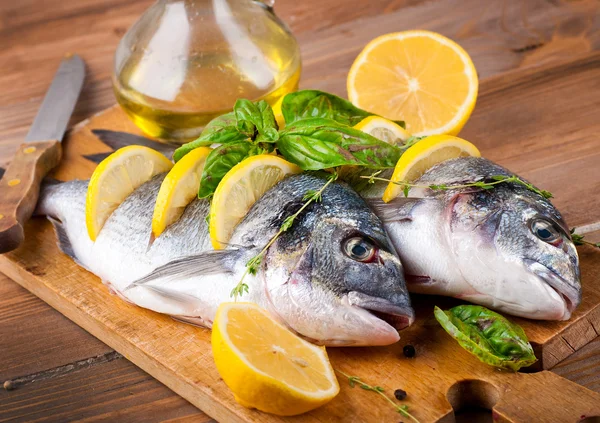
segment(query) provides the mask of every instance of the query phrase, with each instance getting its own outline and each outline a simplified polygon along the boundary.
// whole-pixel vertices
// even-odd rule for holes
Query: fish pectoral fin
[[[126,287],[124,291],[131,289],[138,286],[144,286],[151,282],[159,279],[176,281],[205,275],[218,274],[231,274],[234,270],[235,264],[246,255],[249,250],[245,249],[231,249],[227,250],[216,250],[208,251],[197,254],[176,259],[157,268],[147,275],[135,281]]]
[[[384,224],[387,223],[406,220],[412,220],[411,214],[414,207],[423,202],[432,200],[425,198],[412,198],[398,197],[387,203],[378,198],[366,199],[366,201],[370,207],[381,220]]]
[[[194,305],[198,300],[198,298],[192,295],[176,291],[163,286],[159,286],[147,284],[141,286],[150,290],[164,298],[180,303]]]

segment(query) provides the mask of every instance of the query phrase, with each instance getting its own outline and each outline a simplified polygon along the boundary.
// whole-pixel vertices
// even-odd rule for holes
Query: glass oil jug
[[[272,104],[287,93],[297,89],[300,76],[301,63],[297,42],[284,23],[273,14],[272,1],[244,0],[159,0],[145,12],[123,37],[116,51],[113,84],[118,102],[137,125],[149,136],[182,143],[197,137],[205,125],[213,118],[231,110],[238,97],[254,100],[264,99]]]

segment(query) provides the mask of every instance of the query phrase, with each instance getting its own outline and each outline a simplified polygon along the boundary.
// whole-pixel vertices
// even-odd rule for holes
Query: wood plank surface
[[[109,293],[97,277],[88,273],[58,250],[49,222],[39,218],[31,220],[26,228],[26,242],[21,248],[0,258],[0,269],[35,294],[211,416],[221,421],[283,421],[279,418],[244,409],[236,403],[218,375],[212,361],[209,331],[174,322],[167,317],[128,304]],[[409,361],[401,359],[400,344],[384,348],[329,349],[329,354],[335,367],[347,373],[375,379],[386,388],[411,386],[411,395],[408,404],[416,408],[415,414],[424,421],[440,421],[452,418],[452,409],[462,406],[465,395],[490,406],[504,421],[547,420],[558,416],[562,420],[573,419],[577,416],[600,414],[600,396],[546,371],[528,375],[501,373],[475,360],[446,335],[432,317],[431,311],[433,304],[449,307],[455,300],[417,295],[414,300],[418,318],[412,327],[402,332],[403,341],[419,348],[419,358]],[[572,71],[572,79],[580,83],[566,86],[584,107],[595,107],[600,99],[600,86],[586,84],[589,72],[600,60],[600,53],[594,53],[566,64],[547,65],[534,72],[523,70],[506,77],[491,78],[483,85],[481,100],[485,104],[492,99],[496,108],[481,107],[481,116],[473,116],[473,122],[511,119],[510,109],[515,92],[523,97],[518,104],[528,111],[526,98],[536,103],[547,93],[561,95],[563,69],[567,65]],[[583,346],[597,335],[596,328],[600,326],[600,251],[585,247],[580,251],[584,296],[582,304],[568,322],[543,322],[518,319],[531,340],[538,344],[542,362],[549,357],[557,361]],[[64,142],[64,159],[54,176],[62,180],[88,177],[95,166],[81,155],[106,149],[90,130],[98,128],[132,131],[137,130],[118,107],[113,107],[77,125]],[[395,412],[383,402],[375,403],[358,395],[343,383],[340,395],[328,405],[298,418],[298,422],[343,421],[348,413],[360,421],[373,419],[389,421]],[[527,144],[532,151],[544,151],[546,162],[557,163],[565,153],[559,148],[564,140],[533,133]],[[522,147],[521,137],[498,137],[504,141],[499,145],[485,138],[480,144],[483,154],[492,158]],[[557,181],[553,190],[558,199],[570,191],[571,174],[548,168]],[[532,181],[538,185],[547,179],[543,174],[537,180],[535,160],[522,168]],[[551,110],[577,120],[580,110],[567,103],[570,110],[562,110],[555,105]],[[595,168],[585,164],[587,157],[575,156],[571,159],[580,168],[594,172]],[[507,155],[501,163],[510,168],[521,156]],[[592,151],[600,145],[600,140],[578,141]],[[580,139],[596,127],[592,123],[581,130]],[[505,110],[505,116],[497,116],[495,110]],[[572,216],[588,224],[578,213]],[[570,327],[578,327],[571,334]]]
[[[351,7],[340,1],[325,2],[313,0],[298,2],[278,0],[276,10],[296,34],[301,44],[304,64],[302,86],[323,88],[343,95],[346,72],[355,55],[371,38],[382,33],[418,27],[436,30],[454,38],[465,46],[474,59],[482,79],[513,69],[534,68],[540,65],[567,60],[597,49],[600,41],[598,12],[600,1],[491,1],[480,7],[481,2],[440,1],[362,0],[353,1]],[[17,2],[0,1],[0,166],[7,163],[27,131],[61,57],[65,52],[76,51],[86,59],[89,72],[85,88],[72,122],[76,122],[114,103],[109,80],[114,49],[127,28],[152,1],[86,0],[67,2],[60,0],[21,0]],[[0,277],[0,288],[11,287],[16,303],[0,302],[0,343],[8,336],[0,351],[0,367],[10,378],[32,374],[100,355],[110,350],[28,293],[15,294],[16,284]],[[562,374],[596,390],[600,374],[592,367],[585,376],[576,370],[597,362],[599,353],[592,342],[556,368],[573,370]],[[62,401],[76,408],[101,403],[104,399],[91,395],[71,400],[60,392],[45,391],[45,398],[52,397],[56,404]],[[42,411],[46,402],[37,400],[38,383],[19,387],[21,403],[37,403]],[[549,114],[547,118],[576,134],[579,130],[574,123]],[[25,406],[19,413],[13,413],[11,419],[27,420]],[[0,390],[0,420],[4,420],[3,406],[6,392]],[[86,370],[100,373],[106,362]],[[476,121],[472,120],[464,130],[469,136]],[[139,419],[145,414],[136,414],[132,411],[128,418]],[[35,328],[39,335],[30,337],[25,334]],[[177,418],[176,414],[165,413],[161,418]],[[22,367],[18,365],[20,356],[27,357]],[[475,111],[476,117],[484,103],[480,101]],[[52,414],[49,408],[45,418],[52,422]],[[72,414],[64,420],[77,420],[77,414]],[[149,408],[145,415],[157,410],[158,405]],[[566,82],[571,70],[564,68]],[[99,416],[104,415],[102,409],[95,407]],[[519,133],[518,125],[514,125],[514,133]],[[570,220],[571,225],[585,223]],[[523,162],[534,159],[523,156]],[[494,108],[492,100],[486,107]],[[142,373],[132,366],[132,372]],[[3,354],[7,347],[11,354]],[[9,312],[10,320],[4,320]]]

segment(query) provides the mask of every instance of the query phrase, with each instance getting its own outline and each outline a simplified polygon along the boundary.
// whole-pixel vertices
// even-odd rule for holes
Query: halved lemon
[[[347,81],[348,98],[354,105],[393,120],[405,120],[407,132],[417,136],[440,134],[457,134],[467,121],[475,105],[478,89],[478,77],[471,59],[464,49],[450,39],[433,32],[416,30],[387,34],[372,40],[357,57],[350,70]]]
[[[220,182],[215,191],[211,205],[209,230],[212,244],[215,249],[221,249],[225,248],[236,226],[245,216],[254,203],[267,191],[287,175],[300,173],[302,170],[297,166],[279,157],[268,154],[263,154],[247,158],[233,167]]]
[[[354,128],[373,136],[389,144],[401,144],[410,138],[410,134],[403,128],[394,122],[379,116],[369,116],[354,126]]]
[[[157,174],[169,171],[173,166],[172,162],[159,152],[143,146],[134,145],[119,149],[101,162],[93,173],[88,186],[85,215],[88,234],[92,241],[95,241],[105,222],[112,213],[134,190]]]
[[[428,169],[439,163],[453,158],[473,156],[474,157],[480,157],[480,152],[472,143],[460,138],[448,135],[436,135],[425,138],[406,150],[397,163],[389,184],[384,192],[383,201],[388,202],[395,198],[402,192],[404,187],[394,182],[411,182],[416,180],[422,176]]]
[[[236,401],[247,407],[278,415],[289,416],[304,413],[325,404],[338,394],[339,386],[324,347],[314,345],[302,339],[271,318],[267,311],[253,303],[222,303],[217,311],[212,330],[212,349],[216,366],[226,385],[233,391]]]
[[[161,186],[156,200],[152,222],[152,233],[155,238],[160,236],[165,229],[180,218],[185,208],[198,194],[202,173],[206,160],[212,149],[207,147],[201,147],[193,150],[176,163],[164,179]]]

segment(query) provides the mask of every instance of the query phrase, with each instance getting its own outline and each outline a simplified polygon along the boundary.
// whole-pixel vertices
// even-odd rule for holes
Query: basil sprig
[[[282,104],[282,113],[287,125],[303,119],[320,117],[334,120],[340,123],[350,126],[354,126],[362,120],[367,117],[375,115],[374,113],[370,113],[355,106],[349,101],[329,93],[317,90],[303,90],[287,94],[284,98]],[[394,122],[405,128],[405,121],[396,121]]]
[[[484,307],[472,305],[461,305],[446,311],[436,307],[434,313],[436,318],[448,334],[457,340],[460,346],[476,356],[483,362],[496,367],[517,371],[522,367],[530,366],[537,361],[535,355],[526,335],[521,327],[511,322],[501,315]]]
[[[174,160],[178,161],[193,149],[204,146],[218,145],[208,156],[202,175],[199,198],[210,197],[225,174],[235,165],[248,157],[277,150],[284,158],[305,170],[320,170],[346,165],[353,165],[373,169],[387,169],[395,166],[403,150],[351,127],[372,114],[356,107],[348,101],[334,95],[315,90],[306,90],[288,94],[282,102],[282,112],[288,126],[280,131],[272,109],[264,99],[255,103],[245,99],[238,99],[232,111],[214,119],[206,126],[199,138],[178,148],[174,154]]]
[[[401,154],[400,149],[363,132],[330,119],[320,118],[312,118],[297,121],[281,131],[276,146],[280,153],[289,161],[296,164],[304,170],[317,170],[346,165],[358,165],[369,168],[380,169],[390,168],[395,166]]]
[[[205,128],[198,139],[183,145],[176,150],[173,155],[175,163],[194,149],[205,146],[210,146],[214,144],[222,144],[235,143],[241,141],[249,141],[249,136],[238,130],[235,115],[231,112],[213,119]]]

